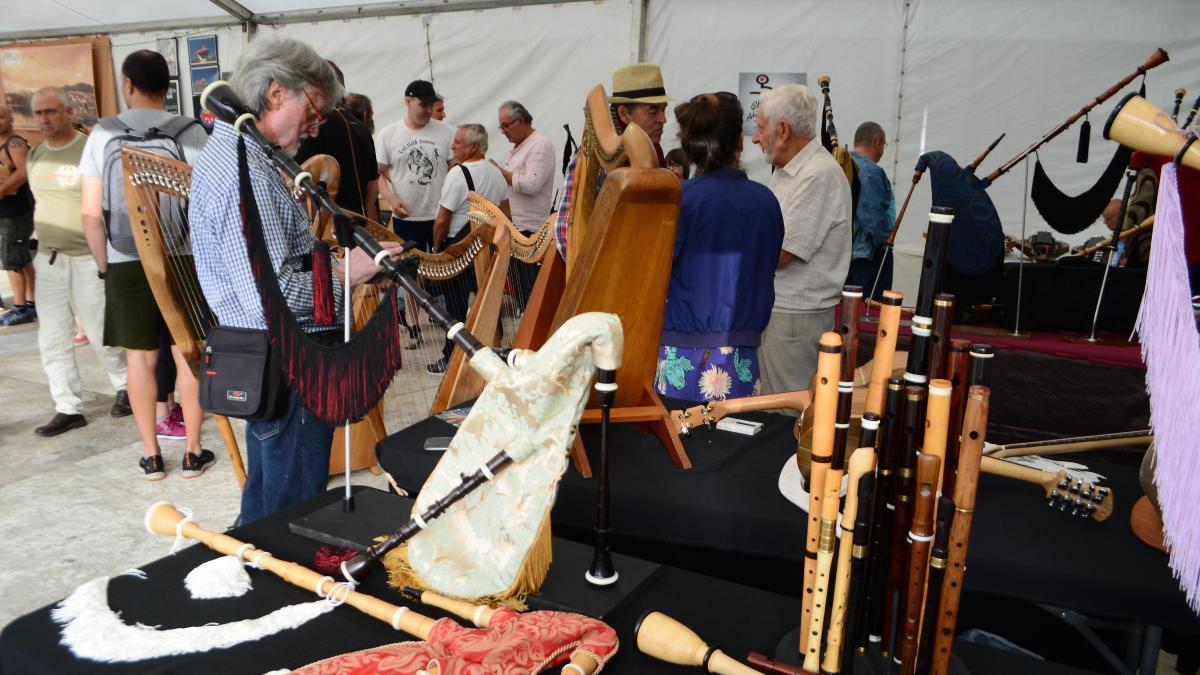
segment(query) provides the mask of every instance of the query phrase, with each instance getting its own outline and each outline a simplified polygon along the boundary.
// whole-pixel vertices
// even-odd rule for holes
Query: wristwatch
[[[106,272],[104,271],[97,270],[97,276],[100,280],[104,280],[106,276]]]

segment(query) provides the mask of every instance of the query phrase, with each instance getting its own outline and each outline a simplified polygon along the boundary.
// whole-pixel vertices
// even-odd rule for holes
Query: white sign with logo
[[[755,132],[756,126],[755,118],[759,104],[759,99],[763,91],[787,84],[806,84],[806,73],[800,72],[741,72],[739,76],[739,83],[738,96],[745,112],[743,130],[748,138]]]

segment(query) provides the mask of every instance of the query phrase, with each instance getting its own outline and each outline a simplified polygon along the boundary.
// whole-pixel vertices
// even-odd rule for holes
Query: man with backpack
[[[165,112],[164,103],[169,83],[168,65],[160,53],[141,49],[129,55],[122,64],[122,92],[128,109],[119,115],[100,119],[88,138],[81,161],[83,226],[89,247],[105,287],[105,326],[102,344],[125,350],[128,366],[128,396],[143,445],[143,455],[138,464],[147,480],[161,480],[166,473],[158,442],[155,416],[157,392],[156,368],[160,336],[166,328],[138,256],[126,201],[120,147],[125,144],[191,163],[208,139],[204,129],[193,119]],[[184,478],[200,476],[214,460],[212,452],[199,447],[203,413],[199,406],[198,382],[177,348],[172,347],[187,439],[181,470]],[[167,212],[163,211],[163,235],[174,267],[193,267],[186,224]]]

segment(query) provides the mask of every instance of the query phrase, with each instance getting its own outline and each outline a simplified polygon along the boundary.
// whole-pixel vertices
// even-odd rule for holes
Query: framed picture
[[[164,57],[167,63],[170,77],[179,77],[177,57],[178,55],[177,38],[162,38],[156,40],[156,51]]]
[[[38,130],[38,124],[32,113],[32,98],[35,91],[44,86],[57,86],[62,88],[72,102],[74,120],[88,126],[95,125],[99,116],[96,91],[93,78],[93,46],[85,40],[52,45],[22,44],[0,46],[0,102],[5,102],[13,114],[14,128],[21,130]]]
[[[193,113],[193,117],[199,121],[206,131],[211,133],[215,122],[215,116],[210,112],[202,108],[200,104],[200,95],[196,94],[192,96]]]
[[[215,35],[190,38],[187,39],[188,51],[188,62],[190,67],[205,66],[216,66],[218,62],[218,54],[217,39]]]
[[[190,70],[191,80],[191,91],[197,95],[203,92],[204,88],[220,78],[219,68],[216,65],[204,67],[194,67]]]
[[[166,96],[164,102],[164,107],[165,111],[176,115],[181,114],[180,93],[180,87],[178,79],[170,79]]]

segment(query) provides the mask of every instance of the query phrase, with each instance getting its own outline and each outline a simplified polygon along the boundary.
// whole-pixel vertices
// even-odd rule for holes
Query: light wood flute
[[[937,457],[939,461],[939,470],[935,488],[935,494],[941,495],[947,443],[949,414],[951,403],[952,385],[948,380],[934,379],[929,383],[926,411],[926,421],[922,452]]]
[[[892,366],[897,342],[903,297],[903,293],[888,290],[883,292],[876,338],[874,357],[869,381],[865,411],[882,416],[884,412],[884,405],[888,379],[892,374]]]
[[[174,537],[179,536],[198,541],[216,552],[236,557],[274,574],[285,581],[301,588],[315,592],[319,597],[343,599],[343,603],[424,641],[437,621],[412,610],[354,590],[351,586],[292,562],[281,560],[271,554],[222,533],[215,532],[201,527],[168,502],[160,501],[151,506],[145,517],[145,527],[151,533]],[[464,617],[470,617],[481,627],[485,626],[493,611],[488,608],[428,593],[423,601]],[[594,673],[599,664],[589,656],[581,652],[573,655],[570,662],[587,675]],[[430,675],[439,675],[440,670],[436,666],[428,671]],[[576,668],[564,667],[565,672],[578,675]]]
[[[950,657],[960,599],[977,487],[979,468],[986,430],[990,390],[984,386],[971,386],[967,399],[954,499],[956,506],[950,533],[950,544],[941,598],[938,609],[938,621],[934,637],[932,671],[933,675],[946,675],[949,671]]]
[[[821,517],[826,477],[833,454],[838,394],[838,378],[841,358],[842,340],[836,332],[826,332],[821,338],[819,347],[817,370],[814,383],[813,415],[814,419],[809,491],[810,495],[803,581],[805,590],[800,622],[800,656],[806,655],[808,630],[811,620],[813,595],[815,588]]]
[[[659,660],[678,665],[701,667],[707,672],[723,675],[753,675],[762,673],[742,664],[715,647],[710,647],[689,628],[661,612],[652,611],[642,616],[634,628],[638,650]]]
[[[917,459],[917,486],[914,496],[915,505],[911,529],[907,535],[910,543],[905,600],[903,638],[896,660],[900,663],[900,675],[915,675],[919,634],[926,576],[933,533],[937,477],[941,468],[941,459],[923,452]]]
[[[847,602],[850,592],[852,551],[858,507],[858,488],[863,475],[874,470],[876,459],[873,438],[863,438],[861,447],[852,454],[848,464],[849,481],[845,505],[842,514],[842,531],[837,562],[836,583],[825,654],[820,670],[825,673],[839,673],[841,664],[843,639],[845,632]],[[863,426],[864,436],[869,430],[872,437],[877,432],[880,422],[877,416],[871,415],[874,419],[868,419],[864,415]],[[805,669],[815,671],[806,660]]]

